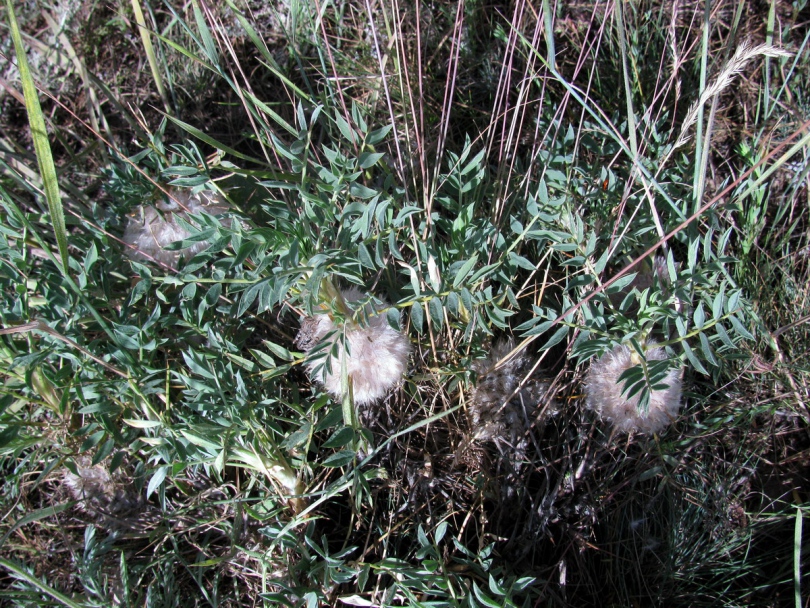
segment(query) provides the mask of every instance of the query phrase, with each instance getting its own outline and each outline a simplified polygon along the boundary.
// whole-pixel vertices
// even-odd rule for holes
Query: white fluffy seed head
[[[328,314],[321,314],[303,319],[296,341],[298,347],[307,351],[319,344],[324,344],[325,357],[318,357],[306,363],[310,376],[323,385],[328,392],[337,398],[342,397],[341,372],[344,365],[353,388],[354,402],[359,405],[373,403],[385,396],[394,385],[400,381],[406,369],[410,346],[406,337],[390,326],[385,313],[380,313],[387,305],[378,306],[369,302],[358,316],[358,321],[348,320],[342,325],[337,325]],[[366,300],[367,296],[356,289],[352,288],[341,292],[342,298],[348,303]]]
[[[127,479],[120,469],[114,473],[110,472],[104,464],[93,465],[91,459],[85,456],[81,456],[76,459],[76,475],[69,470],[64,473],[63,484],[72,499],[77,501],[79,508],[91,515],[104,518],[123,515],[138,510],[142,505],[142,499],[132,485],[131,480]]]
[[[619,381],[621,374],[638,363],[638,356],[632,348],[625,345],[620,345],[607,352],[597,361],[592,363],[586,378],[586,407],[596,413],[599,417],[608,421],[618,430],[622,432],[636,431],[650,434],[659,432],[675,420],[681,407],[682,369],[670,369],[663,382],[669,386],[664,389],[651,391],[647,410],[642,412],[639,406],[639,393],[629,398],[622,394],[624,383]],[[645,352],[645,356],[648,361],[663,360],[667,358],[663,349],[657,347],[652,343]]]
[[[198,242],[183,250],[169,250],[165,248],[172,243],[186,239],[193,234],[178,222],[179,217],[189,222],[189,216],[203,212],[213,215],[225,213],[231,208],[220,194],[205,191],[195,194],[190,191],[173,188],[168,191],[172,195],[152,205],[141,205],[130,214],[124,236],[124,241],[132,247],[127,249],[127,255],[133,259],[154,259],[161,263],[176,267],[181,257],[187,260],[211,245],[208,241]]]
[[[472,368],[478,375],[478,382],[473,392],[468,414],[473,438],[482,441],[504,442],[516,447],[536,416],[537,410],[546,395],[549,385],[536,377],[525,379],[530,370],[530,358],[524,353],[520,353],[504,363],[500,368],[494,369],[499,362],[507,357],[515,346],[513,340],[501,340],[494,344],[488,357],[473,363]],[[544,408],[547,414],[553,413],[555,406],[553,400]]]

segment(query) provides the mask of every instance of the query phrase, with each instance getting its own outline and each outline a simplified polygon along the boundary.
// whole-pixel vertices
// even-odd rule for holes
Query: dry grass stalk
[[[691,105],[686,115],[678,138],[671,152],[688,142],[691,137],[689,132],[697,121],[699,110],[713,97],[725,90],[744,69],[751,60],[759,56],[771,57],[771,58],[792,56],[789,52],[768,44],[760,44],[755,46],[750,40],[742,43],[727,64],[714,80],[707,86],[700,98]]]

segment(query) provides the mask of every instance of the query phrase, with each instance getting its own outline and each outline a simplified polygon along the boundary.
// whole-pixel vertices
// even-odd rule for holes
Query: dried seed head
[[[72,498],[77,501],[80,509],[93,516],[99,518],[105,523],[111,523],[118,518],[125,517],[143,507],[143,499],[133,488],[120,469],[113,474],[102,464],[92,465],[91,459],[87,457],[79,457],[76,461],[77,474],[67,470],[63,478],[63,484]]]
[[[312,378],[321,383],[328,392],[337,398],[342,398],[341,371],[344,365],[353,388],[354,402],[359,405],[372,403],[384,397],[405,373],[410,347],[407,338],[389,325],[386,314],[379,312],[388,307],[384,302],[381,307],[370,303],[365,306],[359,322],[349,320],[337,326],[327,313],[303,319],[295,344],[303,350],[309,351],[317,344],[324,344],[325,357],[319,357],[307,362],[306,366]],[[340,292],[346,303],[365,301],[369,297],[353,288]]]
[[[127,255],[133,259],[153,259],[171,266],[176,266],[180,258],[188,259],[211,245],[208,241],[198,242],[183,250],[167,250],[166,247],[172,243],[183,240],[191,236],[190,232],[177,221],[179,217],[189,222],[189,216],[203,212],[213,215],[226,213],[230,208],[224,198],[218,194],[207,191],[193,194],[190,190],[170,189],[171,198],[166,198],[152,205],[142,205],[129,215],[127,226],[124,235],[124,241],[134,248],[127,248]]]
[[[638,394],[628,398],[622,394],[624,383],[618,381],[622,373],[637,364],[634,360],[635,350],[625,345],[620,345],[607,352],[597,361],[592,363],[586,378],[586,407],[596,412],[599,417],[608,420],[618,431],[652,433],[659,432],[675,420],[681,407],[681,398],[682,370],[671,368],[663,381],[669,386],[664,389],[651,391],[647,411],[640,411]],[[651,343],[645,353],[647,361],[663,360],[667,358],[664,350]]]
[[[485,441],[491,441],[516,446],[533,421],[537,407],[543,398],[548,388],[548,384],[532,377],[519,389],[529,370],[529,358],[522,352],[508,361],[498,369],[491,369],[514,349],[514,343],[510,340],[498,341],[492,348],[489,357],[475,362],[472,368],[479,374],[478,383],[473,393],[469,413],[469,417],[474,439]]]

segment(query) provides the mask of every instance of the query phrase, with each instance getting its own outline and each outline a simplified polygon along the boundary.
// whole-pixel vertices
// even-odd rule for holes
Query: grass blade
[[[48,595],[61,604],[70,608],[85,608],[86,604],[77,603],[65,595],[54,589],[42,581],[27,572],[15,563],[0,557],[0,565],[10,571],[14,577],[24,581],[35,587],[41,592]]]
[[[802,604],[801,597],[801,560],[802,528],[803,524],[801,507],[797,507],[796,514],[796,518],[794,534],[794,595],[796,608],[801,608]]]
[[[132,0],[131,4],[135,18],[153,78],[159,94],[163,102],[166,112],[170,114],[170,108],[160,72],[153,44],[152,45],[150,30],[147,28],[145,18],[139,0]]]
[[[62,204],[57,177],[44,119],[35,85],[29,67],[19,27],[11,0],[6,0],[9,22],[16,54],[29,122],[33,142],[47,202],[60,255],[63,274],[68,275],[68,242]]]

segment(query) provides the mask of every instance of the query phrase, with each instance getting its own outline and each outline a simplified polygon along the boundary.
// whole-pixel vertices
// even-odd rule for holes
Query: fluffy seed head
[[[586,407],[596,412],[599,417],[608,420],[617,429],[622,432],[636,431],[646,433],[659,432],[671,423],[677,416],[681,406],[681,398],[682,370],[670,369],[663,382],[669,386],[665,389],[651,391],[647,411],[641,411],[639,407],[639,393],[629,398],[622,394],[624,382],[618,382],[621,374],[639,363],[638,356],[632,348],[625,345],[620,345],[607,352],[597,361],[592,363],[586,378]],[[651,344],[645,352],[645,356],[648,361],[663,360],[667,358],[664,350]]]
[[[143,500],[120,470],[112,473],[102,464],[93,465],[90,458],[83,456],[76,460],[76,474],[66,470],[62,483],[72,498],[83,511],[95,517],[101,518],[104,523],[127,515],[140,509],[143,505]]]
[[[311,377],[322,384],[327,391],[337,398],[342,398],[341,371],[344,365],[353,388],[354,402],[359,405],[373,403],[384,397],[405,373],[410,347],[407,338],[389,325],[385,314],[377,314],[388,305],[378,306],[369,302],[358,317],[366,317],[359,322],[348,320],[340,326],[327,314],[320,314],[303,319],[295,344],[303,350],[308,351],[318,344],[325,344],[323,351],[329,359],[328,363],[322,356],[309,361],[306,365]],[[352,288],[341,292],[344,301],[350,303],[364,300],[368,297],[356,289]]]
[[[161,263],[176,267],[181,257],[187,260],[211,245],[208,241],[198,242],[183,250],[167,250],[166,247],[172,243],[186,239],[192,234],[177,221],[179,217],[189,222],[189,216],[203,212],[213,215],[223,214],[229,210],[229,204],[218,194],[206,191],[194,194],[190,191],[171,188],[170,196],[152,205],[142,205],[129,215],[127,226],[124,235],[124,241],[134,248],[127,248],[127,255],[133,259],[154,259]]]
[[[475,362],[472,368],[479,374],[478,383],[473,393],[469,413],[469,417],[474,439],[484,441],[505,442],[514,447],[518,446],[522,437],[534,418],[535,412],[548,388],[548,384],[532,377],[516,392],[529,370],[529,358],[522,353],[514,357],[497,369],[491,369],[514,349],[514,343],[510,340],[498,341],[492,348],[489,357]]]

